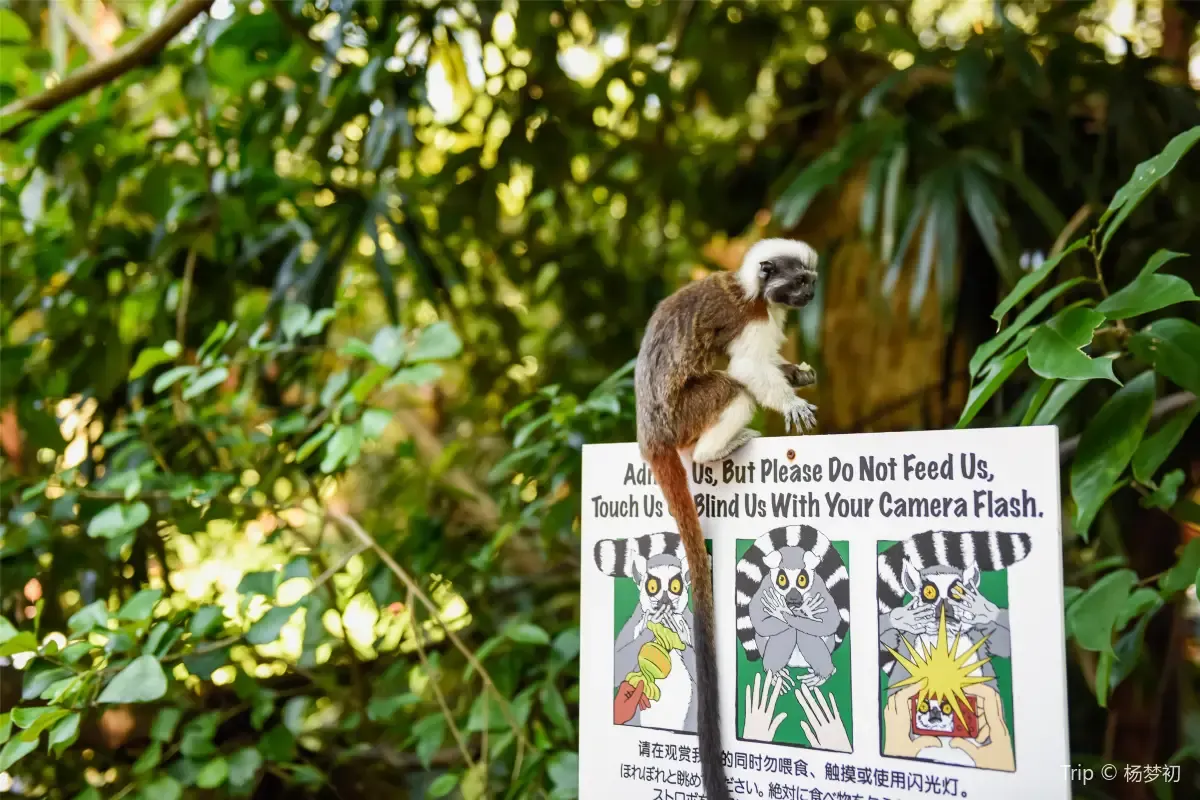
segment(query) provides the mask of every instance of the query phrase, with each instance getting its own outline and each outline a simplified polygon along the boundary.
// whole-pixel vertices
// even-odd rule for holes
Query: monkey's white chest
[[[659,699],[651,704],[650,708],[641,711],[639,722],[641,726],[677,730],[682,730],[692,701],[694,690],[691,678],[678,650],[671,650],[671,671],[666,677],[657,681],[657,685],[661,693]]]

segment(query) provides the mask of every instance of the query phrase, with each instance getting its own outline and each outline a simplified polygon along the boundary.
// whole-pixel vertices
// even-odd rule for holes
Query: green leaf
[[[1056,380],[1045,379],[1038,385],[1037,389],[1023,415],[1019,424],[1022,426],[1029,426],[1038,414],[1050,393],[1056,386]]]
[[[1028,305],[1011,325],[999,332],[996,336],[980,345],[970,360],[969,371],[972,377],[976,376],[987,361],[1002,348],[1018,333],[1022,330],[1055,299],[1063,293],[1081,282],[1082,278],[1076,278],[1065,282],[1044,293]]]
[[[458,785],[460,777],[457,773],[445,773],[441,775],[430,784],[426,792],[427,796],[433,798],[443,797],[447,795]]]
[[[225,783],[229,773],[229,767],[224,757],[218,756],[200,769],[196,776],[196,783],[198,787],[205,789],[215,788]]]
[[[1200,401],[1193,401],[1168,419],[1154,434],[1148,437],[1141,443],[1132,460],[1132,471],[1135,479],[1142,483],[1148,483],[1159,468],[1171,454],[1196,416],[1200,413]]]
[[[278,584],[279,574],[275,569],[265,571],[257,571],[244,574],[236,589],[237,593],[243,595],[262,595],[268,597],[274,596]]]
[[[189,673],[203,680],[209,680],[215,671],[229,663],[230,647],[224,647],[214,651],[209,651],[187,656],[182,661]]]
[[[11,712],[6,712],[0,715],[0,744],[7,742],[11,736],[13,727],[11,717]]]
[[[1045,425],[1052,424],[1065,407],[1087,383],[1083,381],[1067,381],[1058,384],[1051,393],[1045,404],[1037,414],[1031,424],[1035,425]]]
[[[21,16],[4,7],[0,12],[0,42],[9,45],[19,45],[29,42],[32,35],[30,29]]]
[[[967,210],[973,221],[978,232],[1001,275],[1009,275],[1015,267],[1007,255],[1000,230],[1008,225],[1008,220],[993,191],[985,177],[974,166],[966,165],[960,171]]]
[[[28,631],[22,631],[0,646],[0,656],[8,657],[16,654],[36,651],[38,647],[38,643],[37,639],[33,633]]]
[[[172,361],[174,357],[161,348],[153,347],[141,351],[134,365],[131,369],[129,375],[129,380],[136,380],[142,376],[151,369],[160,364]]]
[[[85,633],[95,628],[106,629],[106,625],[109,618],[109,614],[105,602],[101,600],[96,600],[81,609],[70,617],[67,622],[69,630],[75,633]]]
[[[569,739],[574,738],[574,729],[564,700],[557,687],[550,683],[546,683],[540,691],[540,700],[547,717],[555,726],[561,735]]]
[[[506,626],[504,633],[512,641],[525,644],[545,645],[550,643],[550,638],[545,630],[533,623],[523,622],[525,623],[514,623]]]
[[[1061,252],[1046,259],[1038,269],[1021,278],[991,314],[991,318],[998,322],[1022,300],[1035,289],[1058,268],[1064,258],[1073,253],[1078,249],[1087,245],[1087,240],[1080,239],[1073,242]]]
[[[1175,259],[1186,257],[1187,254],[1161,249],[1154,253],[1143,267],[1139,274],[1138,278],[1156,273],[1166,264]]]
[[[132,768],[133,775],[143,775],[155,769],[161,763],[162,755],[162,743],[158,741],[152,741],[137,759]]]
[[[1130,595],[1117,618],[1114,628],[1119,631],[1124,629],[1129,622],[1153,609],[1161,607],[1162,601],[1158,592],[1148,587],[1139,587]]]
[[[1176,502],[1178,495],[1178,491],[1184,482],[1185,477],[1182,469],[1176,469],[1163,476],[1157,487],[1149,496],[1142,498],[1141,505],[1146,508],[1157,508],[1168,511]]]
[[[399,370],[384,384],[383,389],[390,389],[400,385],[424,385],[437,380],[444,374],[444,370],[440,365],[433,363],[423,363],[410,367],[406,367]]]
[[[143,655],[135,659],[119,673],[105,688],[98,698],[99,703],[129,703],[152,702],[163,697],[167,690],[167,677],[157,659],[149,655]]]
[[[1102,301],[1097,307],[1097,311],[1101,312],[1109,319],[1124,319],[1152,312],[1178,303],[1200,300],[1193,291],[1191,285],[1183,278],[1171,275],[1148,274],[1141,276],[1119,291]]]
[[[256,778],[257,774],[263,763],[262,755],[254,747],[246,747],[233,754],[228,761],[228,773],[229,783],[236,788],[240,788],[250,786]]]
[[[297,609],[297,604],[283,607],[273,607],[251,626],[245,637],[247,642],[253,645],[264,645],[275,641],[279,636],[282,629]]]
[[[280,317],[280,326],[286,340],[290,342],[300,335],[309,324],[311,319],[311,310],[306,306],[299,303],[289,302],[284,305]]]
[[[15,637],[20,632],[6,617],[0,616],[0,645]]]
[[[1082,648],[1094,652],[1113,652],[1112,636],[1116,622],[1126,605],[1131,591],[1137,582],[1137,574],[1130,569],[1122,569],[1108,574],[1099,580],[1072,604],[1067,614],[1069,627],[1072,635]]]
[[[1164,593],[1173,593],[1184,591],[1196,581],[1197,573],[1200,569],[1200,538],[1192,538],[1188,542],[1175,565],[1160,579],[1159,585]]]
[[[162,590],[156,589],[144,589],[135,594],[122,606],[117,615],[117,619],[132,621],[142,621],[150,618],[154,608],[162,596]]]
[[[176,383],[183,378],[196,372],[198,368],[188,365],[173,368],[165,372],[156,379],[152,388],[157,395]]]
[[[438,321],[421,330],[417,341],[412,350],[408,355],[407,362],[412,363],[449,359],[455,357],[461,352],[462,346],[461,342],[450,323],[443,321]]]
[[[133,504],[113,504],[104,509],[89,522],[87,532],[90,537],[98,537],[111,539],[133,531],[148,521],[150,514],[150,508],[143,502],[138,502]]]
[[[0,751],[0,772],[5,772],[24,757],[35,750],[38,744],[37,740],[29,742],[23,741],[18,737],[9,740]]]
[[[987,92],[988,57],[980,45],[968,45],[960,52],[956,61],[953,79],[955,102],[960,113],[966,118],[971,119],[979,116],[984,106]]]
[[[376,362],[390,369],[394,369],[400,365],[404,358],[406,347],[401,331],[395,326],[386,326],[378,330],[371,344],[371,354]]]
[[[190,400],[219,385],[227,379],[229,374],[228,369],[224,366],[218,366],[199,376],[189,383],[182,394],[183,400]]]
[[[353,459],[356,455],[361,443],[361,432],[354,426],[342,426],[335,432],[326,449],[324,457],[320,465],[321,471],[327,474],[334,472],[345,462],[348,466],[353,463]]]
[[[1107,357],[1091,358],[1080,350],[1092,341],[1094,329],[1105,319],[1102,315],[1088,308],[1076,307],[1065,312],[1036,329],[1028,345],[1030,370],[1042,377],[1078,381],[1105,379],[1119,383],[1113,371],[1113,359]]]
[[[1100,218],[1098,226],[1104,229],[1102,240],[1102,251],[1106,248],[1113,235],[1128,216],[1154,187],[1173,170],[1180,160],[1200,138],[1200,126],[1196,126],[1174,137],[1159,154],[1142,162],[1136,167],[1130,180],[1115,193],[1109,207]]]
[[[159,800],[181,800],[183,793],[183,789],[180,783],[174,778],[167,775],[162,775],[143,789],[143,796],[148,799]]]
[[[370,345],[356,338],[350,338],[342,347],[340,351],[343,355],[371,360],[373,361],[375,357],[371,349]]]
[[[150,730],[150,738],[155,741],[164,743],[170,741],[178,724],[182,717],[182,710],[172,706],[165,706],[157,714]]]
[[[380,409],[369,409],[363,413],[361,420],[362,433],[365,438],[372,439],[376,439],[381,436],[392,418],[390,412]]]
[[[206,363],[205,359],[210,353],[214,353],[229,340],[236,331],[239,323],[235,322],[231,325],[222,320],[215,327],[197,351],[197,360]]]
[[[313,574],[309,560],[305,557],[301,556],[290,561],[285,567],[280,577],[280,583],[296,578],[300,578],[313,579]]]
[[[966,427],[975,417],[987,402],[1026,358],[1027,350],[1023,348],[1010,354],[1002,361],[989,367],[980,382],[970,390],[966,404],[955,427],[960,429]]]
[[[1155,397],[1155,375],[1147,370],[1130,381],[1105,402],[1082,433],[1070,476],[1071,493],[1077,505],[1075,527],[1084,538],[1095,516],[1112,491],[1115,484],[1139,446],[1151,413]]]
[[[316,449],[333,435],[337,427],[330,423],[326,423],[319,431],[312,436],[297,450],[296,457],[296,462],[299,463],[307,460]]]
[[[335,317],[335,309],[327,308],[316,311],[300,333],[306,337],[315,336],[321,333],[328,323]]]
[[[572,752],[558,752],[551,758],[547,769],[547,775],[553,784],[555,797],[576,797],[578,793],[579,766],[577,754]]]
[[[204,605],[197,609],[192,617],[189,628],[191,635],[195,637],[204,637],[216,632],[222,627],[224,619],[223,610],[217,605]]]
[[[59,755],[77,739],[82,717],[80,713],[76,712],[70,714],[58,722],[51,731],[48,738],[48,744],[52,752]]]
[[[1157,372],[1182,387],[1196,394],[1200,394],[1200,327],[1189,321],[1178,318],[1169,318],[1156,321],[1132,336],[1128,343],[1129,350],[1139,358],[1151,364]]]

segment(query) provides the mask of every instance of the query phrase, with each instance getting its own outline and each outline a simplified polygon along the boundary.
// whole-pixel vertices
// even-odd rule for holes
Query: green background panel
[[[848,629],[845,640],[834,650],[832,656],[835,672],[819,689],[827,698],[832,692],[852,746],[854,742],[850,657],[852,636]],[[778,744],[811,747],[801,727],[801,722],[807,720],[795,694],[781,692],[774,710],[774,715],[787,714],[776,731],[773,743]],[[755,675],[765,675],[761,661],[750,661],[740,643],[731,636],[731,644],[737,651],[737,731],[739,740],[744,727],[747,686],[752,693]],[[849,572],[849,544],[845,541],[832,541],[834,548],[841,556]],[[753,546],[754,539],[737,539],[736,554],[739,560]],[[792,673],[797,679],[808,673],[808,669],[793,669]]]
[[[1013,721],[1011,659],[992,655],[989,664],[995,669],[997,686],[1003,703],[1003,715],[1015,748],[1016,733]],[[979,588],[982,595],[1002,609],[1008,609],[1008,593],[1007,570],[998,571],[982,571]],[[880,732],[882,738],[883,732],[882,718],[884,703],[887,693],[888,676],[881,668],[879,672]],[[893,541],[880,541],[876,552],[881,553],[896,542]],[[904,603],[911,602],[912,596],[905,594]],[[899,652],[907,656],[907,650],[902,647]],[[880,749],[882,753],[883,743],[881,738]]]

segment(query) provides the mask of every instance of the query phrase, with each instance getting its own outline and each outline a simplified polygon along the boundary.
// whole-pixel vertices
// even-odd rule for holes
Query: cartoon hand
[[[997,619],[999,614],[999,608],[993,603],[979,593],[977,587],[968,590],[960,607],[962,616],[967,620],[971,620],[977,625],[994,623]]]
[[[634,687],[627,681],[622,683],[618,690],[614,703],[614,724],[623,725],[630,720],[639,708],[644,710],[649,708],[651,703],[645,696],[642,685]]]
[[[770,616],[782,620],[782,616],[784,612],[784,606],[782,600],[775,591],[769,590],[761,596],[761,602],[765,612]]]
[[[819,621],[825,610],[824,605],[824,597],[812,594],[807,594],[804,599],[799,610],[800,614],[812,620]]]
[[[773,687],[768,697],[762,685],[762,673],[757,673],[754,678],[753,691],[750,686],[746,686],[746,712],[742,739],[771,742],[779,726],[786,717],[786,713],[773,717],[774,710],[782,687],[782,681],[768,679],[769,685]]]
[[[790,433],[794,425],[797,433],[811,429],[815,426],[816,422],[815,418],[816,406],[798,397],[790,402],[784,412],[785,430]]]
[[[918,634],[926,632],[928,626],[933,619],[932,609],[928,607],[921,607],[915,599],[909,606],[902,606],[893,610],[890,615],[891,624],[895,629],[913,634]]]
[[[689,627],[684,617],[680,614],[673,611],[663,614],[662,622],[665,626],[677,634],[685,645],[691,646],[691,636]]]
[[[806,716],[807,722],[802,721],[801,726],[811,746],[822,749],[848,753],[853,751],[834,696],[830,693],[827,699],[823,692],[812,690],[806,683],[794,694]]]
[[[795,684],[794,680],[786,666],[778,670],[766,670],[765,673],[769,682],[778,682],[788,690],[789,692],[793,690]]]
[[[939,747],[940,743],[937,738],[930,736],[923,736],[912,738],[911,730],[912,722],[910,700],[921,690],[921,683],[904,687],[891,696],[884,707],[884,755],[896,757],[911,758],[917,756],[925,747]]]
[[[1003,716],[1002,700],[994,688],[985,684],[978,684],[964,688],[965,693],[974,695],[977,699],[976,705],[979,722],[978,733],[974,740],[966,739],[952,739],[950,745],[966,752],[980,768],[1013,772],[1015,768],[1013,744]]]

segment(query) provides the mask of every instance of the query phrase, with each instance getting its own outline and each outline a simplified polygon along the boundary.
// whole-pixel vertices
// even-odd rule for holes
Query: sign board
[[[718,464],[698,465],[683,457],[712,558],[721,720],[726,775],[734,797],[889,800],[940,797],[1005,800],[1014,797],[1069,798],[1065,644],[1057,429],[1052,426],[931,432],[758,438]],[[681,800],[703,797],[697,748],[690,580],[673,519],[635,444],[587,445],[583,452],[580,799]]]

